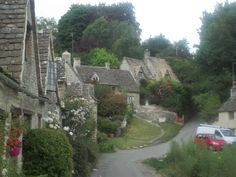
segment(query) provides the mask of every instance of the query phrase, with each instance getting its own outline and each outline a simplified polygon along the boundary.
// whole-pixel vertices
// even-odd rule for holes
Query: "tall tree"
[[[104,4],[99,4],[98,6],[84,5],[72,5],[70,9],[59,21],[58,27],[57,44],[56,48],[60,51],[67,49],[71,49],[72,37],[73,32],[73,42],[75,49],[78,48],[85,50],[90,47],[99,47],[100,43],[107,35],[103,28],[108,29],[105,23],[109,22],[110,23],[114,21],[125,22],[132,26],[135,30],[139,36],[141,31],[135,17],[133,5],[130,3],[121,3],[117,4],[113,4],[108,6]],[[99,33],[105,35],[105,37],[100,37],[99,41],[97,35],[95,41],[94,39],[82,38],[84,34],[88,38],[87,32],[91,36],[96,36],[94,35]],[[103,25],[97,29],[92,29],[99,26],[99,24]],[[87,47],[83,48],[83,44],[86,44]],[[103,19],[99,17],[105,17]],[[97,21],[98,17],[100,19]],[[102,48],[106,46],[101,46]],[[86,30],[86,32],[83,31]]]
[[[172,47],[172,45],[168,39],[162,34],[159,35],[152,38],[150,38],[145,41],[144,40],[143,46],[144,48],[149,49],[149,50],[151,54],[151,56],[156,56],[156,55],[161,53],[162,51]]]
[[[232,63],[236,61],[236,7],[236,3],[230,3],[226,2],[225,4],[221,4],[217,7],[213,13],[209,13],[205,12],[202,18],[202,25],[200,29],[200,43],[197,58],[202,67],[212,73],[218,74],[224,70],[224,69],[231,70]]]
[[[190,51],[188,45],[189,44],[187,40],[185,39],[181,39],[183,40],[180,40],[174,43],[174,46],[176,51],[175,55],[178,57],[186,58],[191,56]]]

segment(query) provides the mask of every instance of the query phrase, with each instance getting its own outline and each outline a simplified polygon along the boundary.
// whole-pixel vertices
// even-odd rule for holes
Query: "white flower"
[[[5,176],[6,176],[8,171],[5,167],[2,171],[2,175]]]
[[[51,114],[53,113],[50,111],[48,111],[49,116]]]
[[[72,137],[73,133],[73,132],[69,132],[69,133]]]
[[[69,126],[67,126],[63,128],[65,131],[69,131]]]
[[[49,124],[49,128],[54,128],[53,124]]]
[[[49,117],[47,122],[50,123],[54,122],[53,121],[53,118],[51,118]]]

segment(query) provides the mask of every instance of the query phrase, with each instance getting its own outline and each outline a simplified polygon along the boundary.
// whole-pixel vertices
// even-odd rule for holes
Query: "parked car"
[[[228,144],[236,144],[236,136],[233,131],[227,128],[220,127],[220,126],[204,124],[200,124],[197,129],[196,134],[202,133],[209,134],[215,134],[218,139],[222,139]]]
[[[207,147],[208,149],[213,150],[222,150],[226,142],[221,138],[219,138],[214,134],[200,133],[196,135],[194,141],[197,144],[203,145]]]

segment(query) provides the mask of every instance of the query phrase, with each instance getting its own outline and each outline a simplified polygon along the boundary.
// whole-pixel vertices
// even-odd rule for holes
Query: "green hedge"
[[[24,159],[23,164],[23,169],[24,173],[28,176],[33,175],[48,175],[48,177],[70,177],[72,169],[72,148],[66,136],[63,132],[59,130],[49,129],[35,129],[30,131],[24,136],[23,145],[23,155]]]

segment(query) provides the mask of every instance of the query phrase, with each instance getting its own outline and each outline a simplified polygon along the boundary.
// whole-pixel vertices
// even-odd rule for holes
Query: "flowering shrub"
[[[96,122],[94,120],[92,116],[92,108],[87,100],[83,98],[73,98],[65,101],[66,117],[63,121],[64,130],[68,132],[68,135],[74,150],[73,158],[74,166],[74,176],[79,176],[88,177],[90,172],[94,166],[97,159],[97,155],[98,149],[96,143],[92,141],[92,136],[94,132],[96,126]]]
[[[74,99],[66,100],[65,102],[66,114],[66,118],[63,123],[64,127],[63,129],[68,132],[71,136],[75,136],[79,134],[87,136],[86,135],[92,131],[88,129],[84,129],[87,127],[83,125],[85,125],[89,118],[91,118],[91,108],[89,105],[87,100],[83,98],[72,98]]]
[[[48,117],[43,118],[43,119],[46,123],[46,127],[49,128],[53,129],[57,129],[61,128],[61,123],[57,112],[54,112],[48,111]]]

